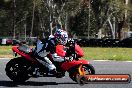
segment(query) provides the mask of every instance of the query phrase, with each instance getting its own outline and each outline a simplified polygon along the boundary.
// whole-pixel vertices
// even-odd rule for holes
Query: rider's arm
[[[64,60],[64,57],[57,54],[56,49],[56,45],[55,47],[54,41],[51,40],[49,43],[49,46],[48,46],[50,50],[50,52],[54,61],[61,62],[65,61]]]
[[[52,54],[52,56],[53,60],[59,62],[63,62],[64,61],[64,57],[58,56],[57,53],[56,53]]]

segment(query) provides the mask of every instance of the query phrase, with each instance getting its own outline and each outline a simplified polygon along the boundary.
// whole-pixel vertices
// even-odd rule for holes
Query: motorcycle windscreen
[[[82,49],[79,45],[75,44],[75,50],[77,53],[79,57],[83,57],[84,55],[84,53]]]
[[[66,54],[66,52],[64,50],[64,46],[62,45],[57,45],[56,48],[56,52],[58,56],[60,56],[64,57]]]

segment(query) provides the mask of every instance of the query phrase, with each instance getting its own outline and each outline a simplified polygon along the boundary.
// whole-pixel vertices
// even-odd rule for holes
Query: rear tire
[[[6,74],[9,78],[15,82],[24,82],[30,78],[28,75],[28,71],[27,70],[29,66],[29,63],[28,65],[27,60],[21,57],[17,57],[19,58],[12,59],[8,62],[5,69],[6,73]]]
[[[73,81],[77,82],[76,77],[78,74],[79,76],[78,67],[75,68],[71,69],[69,72],[69,76]],[[93,66],[90,64],[85,64],[82,66],[87,73],[87,74],[84,75],[92,74],[95,74],[95,70]]]

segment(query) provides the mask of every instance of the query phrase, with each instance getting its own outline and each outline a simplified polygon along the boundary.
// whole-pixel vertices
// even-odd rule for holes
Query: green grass
[[[132,48],[101,48],[97,47],[93,48],[94,47],[90,48],[92,47],[83,47],[84,52],[85,56],[83,57],[89,60],[111,60],[122,61],[131,60],[132,62]]]
[[[9,57],[13,57],[12,54],[12,46],[0,46],[0,58]]]
[[[84,51],[85,56],[83,58],[90,60],[111,60],[124,61],[128,60],[132,61],[132,48],[106,48],[94,47],[96,48],[92,47],[84,47],[82,48]],[[4,58],[4,57],[8,58],[8,57],[12,58],[13,57],[11,48],[13,47],[11,46],[0,46],[0,58]]]

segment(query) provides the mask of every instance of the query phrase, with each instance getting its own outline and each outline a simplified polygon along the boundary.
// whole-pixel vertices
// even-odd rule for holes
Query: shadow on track
[[[67,84],[78,84],[76,83],[69,83],[71,82],[67,83],[68,82],[64,83],[66,82],[62,83],[50,82],[38,82],[34,81],[20,82],[6,81],[2,80],[4,81],[1,80],[0,82],[0,86],[9,87],[13,87],[26,86],[40,86],[53,85]]]

